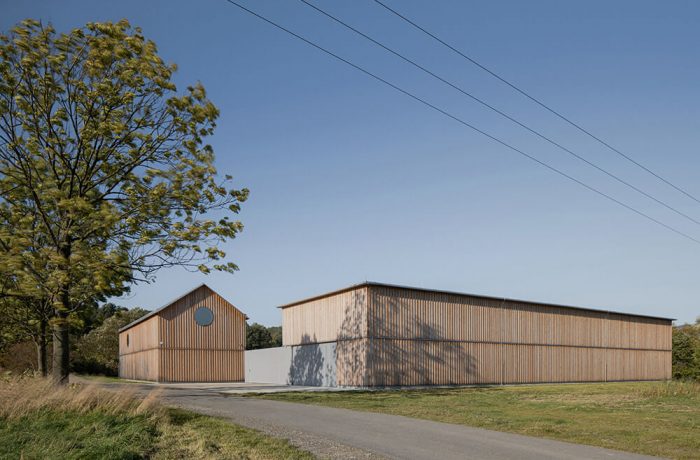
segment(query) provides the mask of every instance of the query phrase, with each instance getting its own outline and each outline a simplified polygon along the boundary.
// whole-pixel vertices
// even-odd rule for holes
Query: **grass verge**
[[[312,459],[312,455],[296,448],[284,440],[270,437],[259,432],[229,423],[223,420],[158,405],[156,393],[144,399],[138,399],[126,392],[109,392],[90,385],[73,385],[55,389],[46,380],[30,378],[0,380],[0,459],[9,458],[37,459],[50,458],[75,459],[138,459],[142,458],[163,459],[181,458],[196,459]]]
[[[256,395],[263,398],[399,415],[523,434],[640,453],[681,459],[700,458],[700,384],[689,382],[627,382],[625,383],[528,385],[516,386],[456,388],[445,389],[288,393]]]
[[[136,384],[148,384],[152,382],[142,382],[140,381],[123,379],[118,377],[101,375],[89,374],[71,374],[71,382],[73,382],[75,376],[81,381],[85,381],[88,383],[103,383]]]

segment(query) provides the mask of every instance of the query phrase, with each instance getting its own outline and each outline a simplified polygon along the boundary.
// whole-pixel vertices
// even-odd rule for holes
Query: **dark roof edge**
[[[677,318],[672,318],[657,316],[624,312],[604,309],[599,309],[543,302],[495,296],[483,295],[461,292],[401,285],[369,281],[365,281],[354,285],[315,296],[303,299],[279,306],[277,308],[283,309],[295,306],[312,301],[339,294],[360,288],[373,286],[393,288],[451,295],[472,297],[493,300],[498,300],[517,303],[522,303],[562,308],[600,313],[605,313],[656,319],[671,321],[675,321]]]
[[[237,310],[248,320],[249,318],[246,314],[241,311],[234,305],[229,302],[205,283],[201,283],[201,284],[181,295],[162,306],[154,310],[132,322],[119,329],[118,332],[120,333],[154,316],[161,311],[167,308],[173,304],[178,301],[197,290],[205,287],[223,299]]]

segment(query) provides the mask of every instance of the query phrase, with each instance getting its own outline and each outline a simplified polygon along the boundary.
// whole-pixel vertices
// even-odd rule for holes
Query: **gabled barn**
[[[119,331],[119,376],[123,378],[161,382],[227,382],[244,381],[245,324],[247,317],[234,306],[207,286],[203,284],[164,306],[127,325]]]

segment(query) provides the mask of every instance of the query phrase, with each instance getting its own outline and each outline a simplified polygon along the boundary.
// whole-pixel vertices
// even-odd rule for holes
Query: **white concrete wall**
[[[291,365],[289,373],[289,380],[292,385],[313,386],[322,386],[333,387],[337,386],[336,379],[337,372],[336,363],[336,342],[302,345],[292,347],[292,356]]]
[[[253,383],[270,383],[286,385],[290,383],[289,378],[289,370],[291,365],[292,355],[292,351],[291,347],[277,347],[271,348],[245,351],[245,381]]]
[[[288,346],[256,350],[245,351],[245,381],[252,383],[269,383],[287,385],[320,386],[336,386],[336,342],[329,343],[301,345],[297,346]]]

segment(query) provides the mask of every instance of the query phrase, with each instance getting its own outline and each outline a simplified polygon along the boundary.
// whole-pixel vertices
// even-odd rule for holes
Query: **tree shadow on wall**
[[[302,338],[302,345],[292,347],[292,357],[289,375],[290,384],[294,385],[315,386],[335,386],[336,382],[336,365],[335,361],[336,343],[315,343],[316,337],[311,337],[306,334]]]
[[[477,360],[471,352],[471,344],[457,341],[443,331],[454,331],[457,325],[447,323],[448,319],[420,312],[415,307],[419,294],[405,294],[403,302],[389,296],[384,297],[381,308],[367,314],[367,329],[363,330],[363,319],[358,303],[366,304],[363,293],[358,293],[354,302],[345,305],[345,315],[338,342],[337,359],[339,385],[388,387],[394,386],[447,385],[477,384]],[[423,318],[431,316],[440,322],[440,329]],[[458,307],[449,305],[448,309]]]

